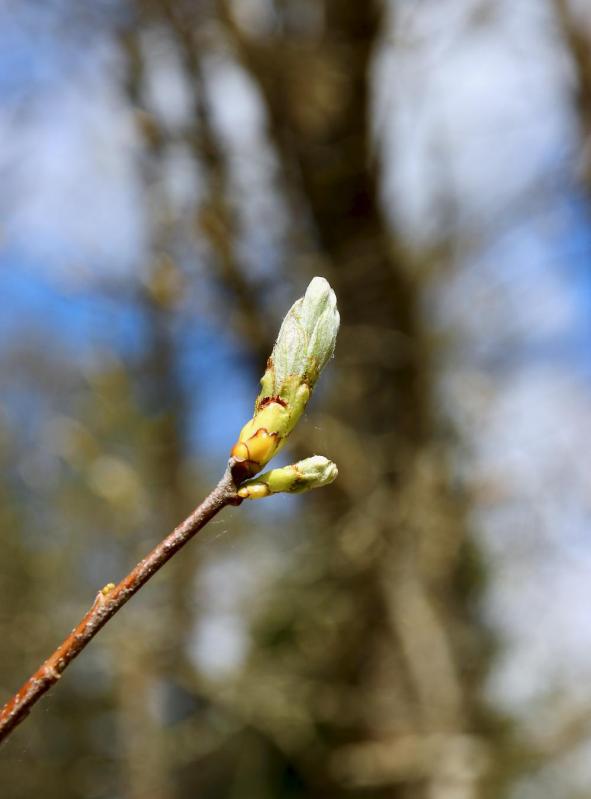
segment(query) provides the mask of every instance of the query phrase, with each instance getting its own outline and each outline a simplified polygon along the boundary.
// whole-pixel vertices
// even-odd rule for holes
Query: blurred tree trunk
[[[374,788],[376,797],[479,797],[487,751],[478,697],[479,681],[489,653],[470,614],[469,586],[478,579],[471,564],[463,504],[446,461],[445,442],[436,414],[437,406],[428,322],[424,317],[425,288],[402,253],[381,212],[371,137],[371,57],[380,32],[380,3],[347,3],[325,0],[317,28],[309,35],[289,26],[298,13],[295,3],[277,4],[274,33],[264,38],[247,34],[233,17],[229,3],[219,6],[236,51],[266,100],[271,135],[280,156],[286,188],[321,272],[329,277],[338,295],[344,325],[338,348],[339,377],[330,416],[319,438],[341,469],[341,500],[329,509],[337,531],[324,541],[325,579],[342,599],[351,597],[351,608],[344,617],[330,664],[314,675],[316,690],[308,699],[316,716],[332,694],[334,710],[317,719],[322,732],[313,748],[299,753],[312,783],[306,795],[332,796],[349,795],[351,788]],[[319,622],[311,615],[305,623]]]
[[[551,0],[554,6],[559,26],[563,36],[566,48],[571,58],[575,77],[573,97],[573,107],[580,121],[581,141],[580,155],[581,177],[588,190],[591,189],[591,14],[588,9],[585,13],[579,8],[577,12],[568,0]]]
[[[170,564],[164,597],[153,595],[150,609],[139,609],[138,614],[150,614],[149,626],[138,617],[139,634],[130,640],[129,633],[119,650],[120,676],[120,705],[122,717],[122,740],[126,749],[127,799],[168,799],[174,795],[175,748],[167,743],[167,734],[174,737],[174,728],[167,729],[168,703],[182,685],[187,686],[188,658],[186,648],[196,621],[193,614],[193,587],[198,568],[197,549],[193,547]],[[136,389],[140,395],[146,416],[146,433],[143,445],[144,463],[156,502],[152,505],[151,526],[158,538],[160,531],[172,530],[188,504],[183,488],[186,430],[185,404],[179,383],[178,358],[172,327],[174,309],[161,286],[174,284],[174,279],[163,275],[163,270],[174,270],[175,266],[168,258],[157,258],[146,274],[145,289],[139,291],[138,305],[142,308],[146,335],[145,354],[135,375]]]
[[[157,536],[173,528],[194,497],[185,497],[184,484],[187,429],[187,402],[180,381],[180,366],[173,322],[182,285],[180,270],[171,256],[169,219],[173,218],[164,187],[163,160],[166,149],[166,137],[142,102],[145,91],[145,55],[137,36],[130,34],[125,41],[128,71],[127,88],[143,134],[142,166],[146,188],[150,193],[151,260],[134,292],[144,327],[144,354],[133,376],[143,410],[146,415],[145,434],[142,444],[146,478],[155,499],[152,506],[151,527]],[[168,799],[174,795],[175,747],[167,742],[167,735],[174,736],[174,729],[167,729],[168,703],[182,685],[187,692],[187,673],[191,671],[186,648],[196,621],[193,612],[193,588],[198,565],[196,548],[189,548],[169,565],[165,598],[153,596],[149,628],[138,618],[139,635],[131,641],[128,635],[118,646],[122,743],[126,751],[124,756],[126,793],[128,799]]]

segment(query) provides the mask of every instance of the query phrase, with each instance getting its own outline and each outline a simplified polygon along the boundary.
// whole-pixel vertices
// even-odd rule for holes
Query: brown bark
[[[241,501],[236,492],[229,467],[223,478],[203,502],[177,527],[166,537],[118,584],[112,588],[108,586],[98,594],[91,608],[70,634],[55,651],[23,685],[0,711],[0,742],[5,739],[28,714],[33,706],[60,678],[65,669],[84,649],[102,628],[127,602],[171,558],[223,508],[228,505],[239,505]]]

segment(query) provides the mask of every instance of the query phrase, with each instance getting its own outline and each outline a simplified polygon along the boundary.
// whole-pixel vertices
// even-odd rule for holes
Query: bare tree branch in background
[[[215,275],[233,295],[239,312],[238,332],[249,342],[249,348],[257,359],[264,358],[269,349],[269,338],[261,322],[262,317],[257,302],[258,292],[247,276],[247,269],[239,261],[237,253],[237,222],[230,208],[225,159],[223,151],[212,128],[211,115],[208,103],[202,62],[202,49],[196,35],[196,26],[184,19],[178,6],[169,2],[163,2],[164,18],[175,38],[192,93],[193,111],[193,123],[187,131],[188,142],[192,149],[195,159],[204,169],[207,185],[207,199],[198,211],[198,225],[215,253],[219,272]]]

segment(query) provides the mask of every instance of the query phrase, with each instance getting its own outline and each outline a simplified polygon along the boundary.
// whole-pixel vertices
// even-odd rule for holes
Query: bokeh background
[[[299,498],[279,497],[224,512],[115,618],[0,751],[0,787],[6,799],[493,799],[582,799],[591,795],[591,175],[591,12],[585,0],[50,0],[3,0],[0,13],[0,689],[4,700],[71,629],[103,584],[118,579],[216,483],[241,424],[250,417],[262,370],[283,314],[315,274],[327,276],[337,292],[343,322],[336,353],[282,462],[318,452],[337,461],[341,477],[332,487]]]

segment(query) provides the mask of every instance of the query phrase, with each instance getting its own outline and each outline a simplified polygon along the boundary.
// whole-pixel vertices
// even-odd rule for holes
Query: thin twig
[[[226,505],[238,505],[242,501],[236,492],[236,488],[231,472],[231,461],[224,476],[210,494],[181,524],[166,537],[116,586],[107,586],[99,592],[91,608],[70,634],[55,651],[23,685],[0,711],[0,742],[4,740],[29,713],[34,704],[57,682],[68,665],[88,644],[99,631],[154,574]]]

